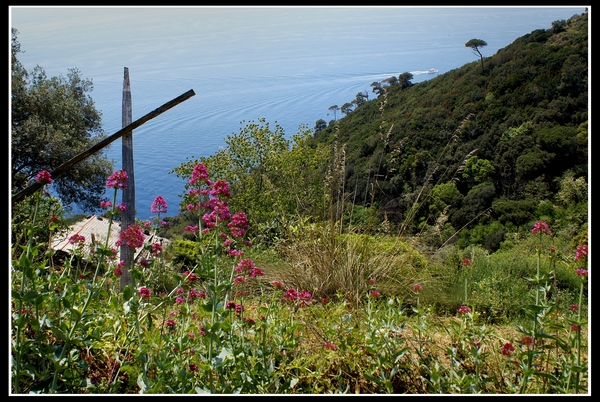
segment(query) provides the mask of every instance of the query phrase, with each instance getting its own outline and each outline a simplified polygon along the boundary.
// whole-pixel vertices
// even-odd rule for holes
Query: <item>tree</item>
[[[368,99],[368,94],[365,90],[364,92],[361,92],[357,93],[354,103],[357,106],[355,107],[359,107],[365,104]]]
[[[341,112],[346,115],[347,115],[351,112],[353,107],[353,103],[349,102],[346,102],[341,108]]]
[[[470,39],[465,45],[465,47],[467,47],[471,48],[474,52],[475,55],[476,53],[480,57],[482,73],[484,72],[483,57],[479,49],[484,47],[488,45],[487,44],[486,42],[480,39]]]
[[[334,115],[334,121],[337,121],[336,116],[336,111],[340,109],[338,106],[339,105],[334,105],[330,106],[328,110],[333,111]]]
[[[315,131],[320,131],[326,128],[327,126],[326,120],[320,119],[316,121],[315,126]]]
[[[381,82],[386,84],[389,86],[393,86],[398,84],[398,78],[394,76],[392,76],[390,77],[385,79]]]
[[[380,82],[373,82],[370,86],[373,88],[372,91],[377,94],[378,97],[384,94],[386,90],[385,89],[381,84]]]
[[[83,79],[76,68],[70,69],[66,78],[63,76],[48,78],[42,67],[36,66],[31,72],[27,72],[16,56],[21,52],[17,29],[12,28],[11,49],[11,192],[15,193],[27,186],[40,170],[51,171],[106,137],[101,127],[101,113],[96,110],[93,100],[87,93],[93,90],[92,80]],[[54,178],[53,188],[64,205],[76,204],[85,211],[95,211],[99,209],[99,203],[104,192],[106,179],[113,169],[113,165],[103,153],[97,153],[79,163],[59,178]]]
[[[407,88],[413,85],[411,81],[413,78],[413,74],[409,72],[405,72],[401,74],[400,74],[398,78],[398,83],[401,87],[403,89]]]

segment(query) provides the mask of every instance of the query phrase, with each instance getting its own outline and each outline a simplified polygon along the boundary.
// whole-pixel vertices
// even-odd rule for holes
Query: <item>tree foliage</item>
[[[480,57],[482,74],[484,71],[483,56],[480,51],[480,48],[487,46],[487,44],[484,40],[478,39],[470,39],[465,45],[465,47],[469,47],[470,48]]]
[[[345,144],[346,181],[345,186],[349,198],[364,206],[379,205],[378,218],[386,217],[392,226],[401,227],[409,216],[408,233],[418,234],[424,224],[433,225],[441,216],[447,216],[446,226],[461,232],[461,239],[470,239],[469,230],[484,222],[498,221],[510,231],[527,224],[541,212],[534,207],[544,202],[554,202],[557,209],[583,210],[588,182],[588,15],[582,13],[546,30],[536,30],[516,40],[485,60],[486,74],[482,75],[479,63],[470,63],[423,82],[402,88],[401,80],[390,79],[370,84],[376,94],[381,87],[385,96],[369,101],[315,135],[314,143],[332,146],[336,141]],[[487,235],[472,237],[497,248],[500,236],[487,239]],[[484,41],[474,40],[466,43],[480,50]],[[573,176],[563,176],[569,170]]]
[[[323,181],[324,169],[328,166],[330,151],[323,145],[315,145],[312,141],[312,131],[301,125],[299,132],[287,139],[281,126],[277,125],[273,130],[263,117],[256,122],[251,121],[241,128],[239,133],[228,136],[225,140],[226,147],[211,156],[187,161],[172,171],[180,177],[188,179],[194,166],[198,163],[203,163],[209,171],[212,178],[229,181],[231,195],[230,209],[245,212],[255,236],[264,236],[263,241],[267,242],[280,234],[284,224],[293,217],[304,216],[323,216],[326,204],[325,187]],[[185,212],[185,199],[180,209]]]
[[[84,79],[76,68],[70,69],[66,77],[62,76],[48,78],[43,68],[37,65],[31,72],[27,72],[16,56],[21,52],[17,29],[12,29],[11,58],[11,189],[13,193],[27,186],[40,170],[51,171],[70,159],[94,145],[106,137],[101,127],[101,115],[88,93],[93,90],[93,84],[91,80]],[[93,211],[99,209],[99,201],[105,190],[105,182],[113,167],[111,162],[101,153],[97,153],[76,165],[62,176],[54,179],[53,188],[65,206],[74,203],[84,210]]]

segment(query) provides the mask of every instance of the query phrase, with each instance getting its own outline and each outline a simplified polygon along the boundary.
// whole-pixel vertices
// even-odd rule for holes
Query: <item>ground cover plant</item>
[[[92,250],[83,250],[84,239],[77,234],[68,239],[78,251],[62,260],[47,246],[51,235],[62,228],[61,206],[42,189],[14,209],[11,257],[11,394],[340,394],[586,394],[588,390],[588,245],[585,237],[577,247],[559,240],[545,221],[536,221],[516,252],[490,255],[482,248],[444,248],[432,259],[425,258],[406,239],[344,231],[336,222],[314,223],[298,220],[278,247],[263,247],[248,240],[248,219],[243,211],[229,211],[229,182],[211,179],[207,168],[199,162],[190,173],[184,198],[187,209],[197,221],[184,229],[197,247],[190,257],[177,261],[159,243],[146,246],[150,256],[125,267],[108,238]],[[160,195],[153,206],[157,219],[123,228],[117,246],[143,248],[144,230],[157,230],[167,206]],[[102,201],[111,222],[119,216],[117,192],[125,186],[127,173],[119,170],[107,178],[107,186],[114,189],[113,201]],[[131,272],[133,282],[120,290],[118,283],[125,269]],[[53,183],[48,171],[40,171],[36,180],[47,185]]]

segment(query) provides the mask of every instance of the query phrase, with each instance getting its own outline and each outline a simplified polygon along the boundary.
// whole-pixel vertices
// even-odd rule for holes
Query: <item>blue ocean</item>
[[[191,89],[194,96],[142,125],[133,132],[137,219],[151,218],[150,206],[156,196],[162,195],[170,206],[167,215],[176,215],[184,181],[168,172],[187,160],[211,155],[224,146],[226,137],[235,134],[249,122],[264,118],[272,128],[278,123],[290,137],[303,125],[313,128],[319,118],[328,122],[334,118],[328,107],[353,101],[359,92],[367,91],[371,100],[375,96],[370,83],[411,71],[415,84],[479,60],[465,43],[474,38],[485,40],[488,45],[480,50],[486,58],[520,37],[536,29],[550,29],[553,23],[584,12],[584,7],[508,7],[328,8],[208,8],[180,9],[133,8],[117,12],[99,7],[90,17],[78,8],[50,9],[27,8],[12,10],[11,26],[19,30],[19,41],[24,52],[18,57],[28,70],[39,64],[49,76],[66,75],[69,68],[79,68],[82,76],[93,80],[95,90],[90,94],[103,116],[103,128],[108,136],[122,129],[122,98],[124,67],[129,71],[134,121]],[[117,139],[105,152],[114,162],[116,171],[121,168],[121,141]]]

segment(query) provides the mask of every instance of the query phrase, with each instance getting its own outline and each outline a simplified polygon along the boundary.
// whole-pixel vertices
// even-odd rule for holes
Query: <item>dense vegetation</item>
[[[373,86],[378,99],[343,105],[344,117],[314,130],[304,127],[289,139],[278,125],[273,128],[261,118],[226,139],[227,147],[208,158],[189,160],[172,170],[186,181],[177,217],[160,216],[169,208],[158,194],[152,209],[157,217],[123,229],[118,241],[145,254],[126,267],[107,236],[97,235],[93,242],[67,230],[69,222],[59,201],[46,191],[54,179],[43,169],[34,178],[45,188],[12,207],[11,290],[11,393],[252,393],[259,394],[356,393],[463,394],[585,394],[588,389],[588,309],[587,15],[583,14],[526,35],[493,55],[413,86],[406,73]],[[111,223],[123,212],[116,196],[126,183],[126,172],[118,171],[106,178],[106,186],[114,189],[114,198],[100,203]],[[65,255],[50,248],[53,238],[68,238],[73,251]],[[148,233],[162,234],[171,242],[142,245]],[[132,284],[118,286],[125,269],[131,273]]]
[[[586,14],[563,21],[556,21],[551,29],[535,31],[518,39],[492,56],[484,59],[484,71],[474,62],[421,83],[404,88],[398,85],[387,86],[385,93],[359,107],[315,134],[315,142],[345,146],[345,186],[354,202],[366,206],[375,205],[379,220],[387,219],[404,234],[429,234],[442,214],[447,220],[440,237],[428,236],[433,245],[439,246],[458,230],[465,228],[460,235],[461,245],[477,243],[492,251],[499,249],[509,233],[541,214],[567,230],[577,231],[586,224],[584,210],[587,195],[580,187],[587,180],[588,140],[588,19]],[[576,209],[566,214],[560,211],[570,207]],[[494,229],[486,231],[480,225]]]

